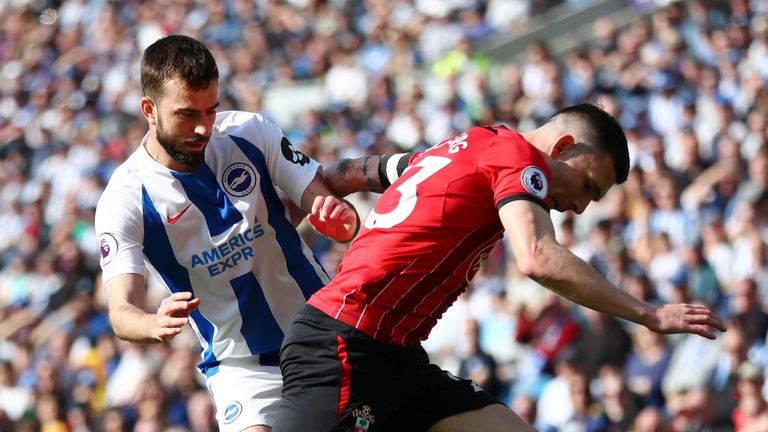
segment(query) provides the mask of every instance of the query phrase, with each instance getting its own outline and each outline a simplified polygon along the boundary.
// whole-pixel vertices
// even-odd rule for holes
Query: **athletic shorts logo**
[[[100,262],[102,266],[108,264],[113,259],[116,254],[118,249],[118,245],[117,241],[113,235],[108,233],[103,233],[98,237],[99,244],[100,258]]]
[[[547,180],[542,170],[536,166],[529,166],[524,169],[521,175],[521,182],[526,190],[531,194],[538,198],[545,199],[548,192],[548,187]]]
[[[372,410],[369,405],[364,405],[360,408],[357,408],[352,411],[352,414],[355,418],[355,423],[354,432],[366,432],[375,421],[375,419],[371,412]]]
[[[288,160],[295,164],[304,165],[309,163],[310,159],[305,155],[299,151],[295,150],[290,142],[287,138],[283,137],[281,143],[281,149],[284,157]]]
[[[223,424],[229,424],[236,420],[241,414],[243,410],[241,405],[238,401],[234,401],[228,405],[224,410],[223,415]]]
[[[256,183],[254,170],[248,165],[244,163],[234,163],[225,169],[222,177],[222,181],[225,191],[231,195],[239,197],[247,195],[254,189]]]

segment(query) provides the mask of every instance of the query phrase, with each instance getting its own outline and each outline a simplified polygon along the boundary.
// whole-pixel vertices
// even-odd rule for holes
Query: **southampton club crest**
[[[364,405],[360,408],[355,408],[352,412],[352,416],[355,417],[355,426],[353,432],[367,432],[372,424],[375,422],[375,418],[371,412],[372,408],[368,405]]]
[[[548,193],[548,186],[547,179],[540,167],[531,165],[524,169],[521,175],[521,182],[525,189],[532,195],[540,199],[545,199]]]
[[[484,247],[480,252],[475,255],[467,269],[465,276],[466,283],[470,283],[473,278],[483,265],[492,251],[496,246],[496,241]]]

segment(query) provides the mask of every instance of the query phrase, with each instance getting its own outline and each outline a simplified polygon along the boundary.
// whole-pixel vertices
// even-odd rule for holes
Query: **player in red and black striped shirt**
[[[583,212],[589,203],[603,197],[611,186],[626,181],[629,165],[626,137],[615,119],[595,106],[584,104],[564,109],[537,130],[520,134],[503,127],[477,127],[427,150],[382,164],[390,170],[405,168],[401,177],[384,193],[365,222],[365,226],[344,257],[334,280],[314,295],[292,323],[280,354],[284,378],[284,407],[275,425],[274,432],[314,430],[394,431],[407,430],[532,430],[519,417],[468,381],[459,379],[430,364],[419,344],[471,280],[485,258],[506,231],[521,271],[559,294],[585,306],[631,320],[661,333],[690,332],[714,339],[710,326],[725,331],[724,324],[705,307],[683,304],[654,307],[640,301],[607,282],[593,268],[556,242],[548,210]]]

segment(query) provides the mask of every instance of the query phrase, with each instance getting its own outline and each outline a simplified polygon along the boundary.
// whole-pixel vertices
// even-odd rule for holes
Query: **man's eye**
[[[186,119],[191,117],[192,116],[191,113],[187,112],[180,112],[176,114],[179,118]]]

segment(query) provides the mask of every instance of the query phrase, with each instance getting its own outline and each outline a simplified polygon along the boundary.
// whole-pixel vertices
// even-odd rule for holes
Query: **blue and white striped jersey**
[[[118,275],[129,273],[144,274],[145,265],[171,292],[190,291],[202,300],[200,307],[192,313],[190,322],[202,346],[200,369],[209,376],[216,373],[220,359],[258,356],[263,365],[277,365],[279,348],[290,319],[309,296],[329,281],[329,277],[295,230],[274,186],[278,186],[297,204],[318,169],[317,162],[294,150],[278,128],[258,114],[231,111],[218,113],[202,165],[191,174],[172,171],[151,158],[145,149],[146,137],[139,148],[115,171],[98,204],[95,221],[99,239],[104,282]]]

